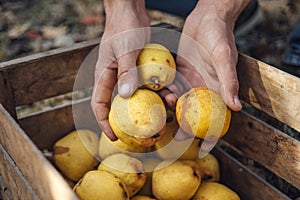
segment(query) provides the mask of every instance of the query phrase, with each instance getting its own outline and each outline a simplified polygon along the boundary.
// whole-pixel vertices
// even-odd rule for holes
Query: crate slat
[[[266,123],[244,112],[237,113],[233,113],[231,124],[229,131],[225,136],[224,139],[243,152],[252,159],[263,165],[270,170],[294,186],[300,189],[300,168],[299,170],[300,162],[300,142]]]
[[[10,85],[6,75],[5,72],[1,71],[0,72],[0,102],[11,115],[15,118],[16,118],[16,113],[14,101],[13,93]]]
[[[20,170],[16,165],[13,160],[1,144],[0,145],[0,161],[1,165],[0,169],[0,173],[4,181],[2,187],[6,188],[5,194],[7,195],[2,194],[3,199],[5,200],[20,199],[24,199],[25,196],[27,198],[25,199],[30,199],[34,200],[38,199],[37,195],[29,184]]]
[[[39,53],[34,55],[2,63],[0,63],[0,71],[6,71],[14,96],[15,106],[28,104],[51,97],[56,96],[70,92],[73,90],[74,81],[78,71],[83,61],[90,51],[95,48],[98,43],[99,45],[99,40],[90,41],[79,43],[69,48],[58,49],[46,52]],[[84,80],[86,85],[92,86],[93,76]]]
[[[299,131],[300,131],[300,79],[257,60],[244,55],[240,53],[237,69],[238,75],[240,82],[240,98],[249,103],[256,108],[261,110],[271,116]]]
[[[60,138],[76,128],[76,129],[85,128],[99,133],[100,130],[95,118],[91,109],[90,102],[90,98],[87,98],[72,102],[71,102],[46,110],[29,115],[19,119],[19,123],[22,128],[39,149],[51,149],[56,141]]]
[[[3,146],[14,161],[16,165],[20,170],[40,199],[64,199],[69,200],[78,199],[76,196],[59,173],[46,159],[42,154],[18,125],[4,108],[1,104],[0,107],[0,141]],[[31,199],[25,196],[20,199]]]
[[[243,165],[223,150],[219,147],[215,147],[212,152],[217,158],[220,164],[221,172],[221,183],[223,183],[236,192],[240,196],[242,200],[267,200],[271,199],[282,200],[291,200],[290,198],[281,192],[254,173],[247,167]]]
[[[65,134],[75,129],[72,113],[72,107],[63,105],[63,106],[56,107],[50,110],[40,112],[20,118],[19,121],[20,126],[26,133],[37,147],[41,150],[46,149],[51,149],[54,143]]]

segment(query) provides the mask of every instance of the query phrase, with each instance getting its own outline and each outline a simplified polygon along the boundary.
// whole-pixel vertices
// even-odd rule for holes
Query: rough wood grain
[[[3,200],[24,199],[30,199],[34,200],[38,199],[37,195],[36,194],[31,187],[20,170],[16,165],[10,156],[1,144],[0,145],[0,160],[1,166],[0,164],[1,181],[2,187],[6,187],[5,194],[6,195],[2,195]]]
[[[10,86],[9,80],[6,75],[5,72],[1,71],[0,72],[0,102],[11,115],[16,119],[16,115],[15,104],[13,94],[13,92]]]
[[[68,200],[73,199],[77,199],[76,195],[75,195],[59,173],[43,156],[41,152],[36,147],[24,132],[3,107],[0,103],[0,142],[14,161],[16,165],[20,170],[33,189],[37,194],[40,199],[64,199]],[[23,197],[19,199],[27,199],[27,197]]]
[[[224,139],[251,158],[261,164],[299,189],[300,189],[300,142],[284,133],[274,128],[262,121],[244,112],[240,112],[238,113],[233,113],[230,129]]]
[[[79,100],[76,102],[70,102],[63,105],[29,115],[19,119],[19,123],[22,128],[39,149],[47,149],[51,150],[54,144],[57,140],[71,131],[75,129],[88,129],[99,133],[100,129],[92,112],[90,104],[90,97],[85,99]]]
[[[19,119],[19,123],[21,127],[26,133],[37,147],[41,150],[47,149],[51,150],[55,142],[60,138],[67,133],[72,131],[75,129],[74,124],[72,113],[72,107],[63,105],[53,109],[45,111],[38,112]]]
[[[78,71],[82,63],[88,54],[99,44],[99,40],[94,40],[92,41],[79,43],[69,48],[59,49],[41,53],[34,55],[2,63],[0,63],[0,71],[6,71],[8,77],[7,78],[10,82],[14,96],[16,106],[21,105],[28,104],[54,96],[70,92],[72,91],[75,79]],[[91,76],[85,79],[84,86],[91,86],[93,83],[93,73]]]
[[[215,147],[212,153],[217,157],[220,164],[221,174],[221,183],[223,183],[236,192],[240,196],[242,200],[267,200],[271,199],[282,200],[290,200],[290,198],[285,195],[254,173],[250,169],[243,165],[219,147]]]
[[[266,64],[253,58],[240,54],[237,69],[238,75],[240,82],[240,98],[254,106],[255,108],[259,109],[282,122],[299,131],[300,131],[300,79]]]

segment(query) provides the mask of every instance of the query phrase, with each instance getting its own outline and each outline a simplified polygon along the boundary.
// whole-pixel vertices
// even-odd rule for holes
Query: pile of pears
[[[70,132],[60,139],[54,144],[52,157],[54,164],[78,197],[82,200],[145,200],[149,199],[168,200],[240,200],[239,196],[231,189],[220,183],[220,167],[217,158],[209,152],[203,157],[199,157],[200,147],[203,139],[217,139],[225,134],[229,126],[230,112],[225,104],[220,104],[221,100],[213,98],[208,104],[197,99],[198,94],[194,95],[191,91],[179,97],[180,108],[175,111],[169,110],[157,92],[173,83],[176,73],[176,65],[172,54],[167,48],[160,44],[146,44],[139,54],[137,61],[139,80],[142,84],[131,97],[125,99],[117,95],[113,98],[109,115],[109,121],[112,129],[118,138],[116,141],[111,141],[104,132],[98,133],[85,129],[81,129]],[[218,109],[217,115],[221,116],[222,120],[213,118],[219,124],[220,134],[215,134],[206,136],[213,131],[209,131],[210,127],[204,128],[208,123],[195,126],[195,120],[198,124],[199,119],[212,116],[215,111],[214,101],[217,101]],[[180,141],[173,139],[179,128],[184,130],[193,137]],[[203,104],[205,108],[194,106],[202,112],[194,112],[195,108],[190,106],[191,102],[199,105]],[[199,88],[200,92],[204,92],[209,95],[211,91],[206,88]],[[183,113],[190,113],[189,109],[200,116],[186,115]],[[214,97],[219,95],[213,93]]]

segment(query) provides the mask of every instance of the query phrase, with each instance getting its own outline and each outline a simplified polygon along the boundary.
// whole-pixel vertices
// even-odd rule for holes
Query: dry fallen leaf
[[[44,26],[41,31],[42,31],[44,38],[49,39],[54,39],[58,37],[66,34],[67,32],[67,26],[57,26],[59,27],[51,26]]]
[[[17,38],[17,37],[21,36],[24,32],[28,30],[31,25],[31,23],[29,22],[26,23],[21,25],[16,25],[11,29],[8,31],[8,37],[11,39]]]

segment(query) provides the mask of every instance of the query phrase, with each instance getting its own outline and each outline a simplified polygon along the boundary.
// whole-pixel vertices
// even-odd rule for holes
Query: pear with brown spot
[[[144,167],[141,161],[133,157],[123,154],[115,154],[106,158],[102,161],[98,167],[98,170],[102,170],[107,171],[115,175],[120,178],[123,183],[125,184],[127,189],[128,189],[129,195],[131,197],[135,195],[143,186],[145,183],[146,179],[146,175]]]
[[[154,43],[146,44],[140,53],[137,60],[138,72],[139,78],[141,83],[146,87],[152,90],[159,90],[171,84],[174,80],[176,72],[176,64],[173,56],[169,50],[164,46],[160,44]]]
[[[202,158],[197,157],[199,158],[195,159],[196,163],[200,166],[199,167],[201,173],[202,181],[205,182],[218,182],[220,179],[220,166],[219,162],[215,156],[213,154],[209,153],[204,157]]]
[[[87,172],[79,182],[74,186],[73,190],[80,199],[81,200],[97,200],[101,199],[110,200],[130,200],[129,196],[128,191],[125,184],[118,177],[111,173],[106,171],[98,170],[94,170]]]
[[[140,146],[149,147],[159,141],[165,133],[165,129],[166,109],[164,104],[160,96],[155,92],[148,89],[137,89],[131,97],[127,98],[123,98],[119,95],[115,96],[112,102],[111,107],[109,114],[109,122],[112,129],[118,138],[123,142],[131,146]]]
[[[54,144],[53,157],[54,162],[57,167],[61,172],[62,174],[71,180],[78,181],[87,171],[91,170],[98,164],[97,155],[99,136],[98,138],[97,134],[89,130],[77,130],[71,132],[60,139]]]
[[[231,119],[231,111],[224,102],[221,95],[212,90],[207,88],[197,87],[198,88],[193,88],[179,97],[176,106],[176,116],[179,126],[187,133],[198,138],[203,139],[209,141],[215,141],[224,136],[227,132],[229,128]]]

